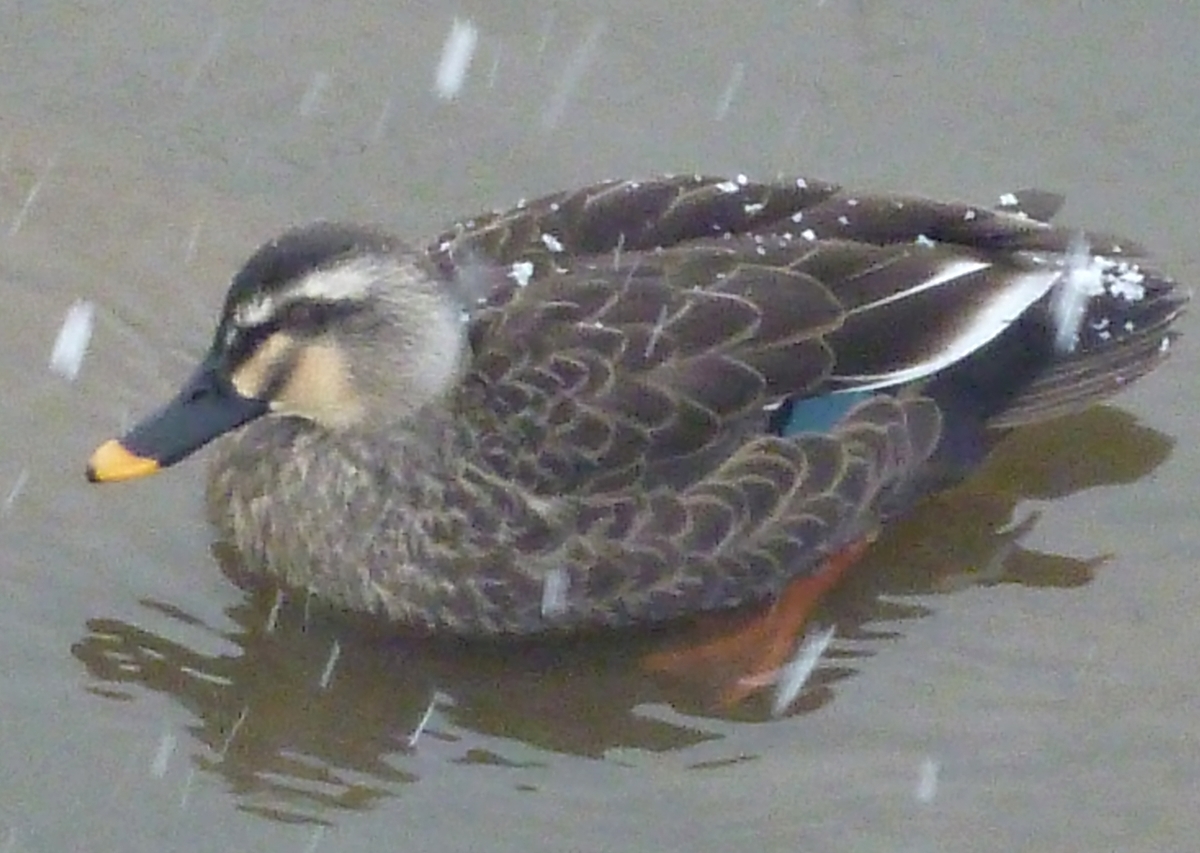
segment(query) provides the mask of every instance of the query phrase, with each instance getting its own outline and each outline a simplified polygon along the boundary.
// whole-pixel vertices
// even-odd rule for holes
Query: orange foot
[[[870,539],[864,538],[849,545],[827,558],[813,573],[791,581],[770,606],[749,616],[735,616],[732,625],[728,613],[717,627],[708,626],[704,633],[709,637],[697,643],[651,653],[642,660],[643,669],[683,678],[698,671],[703,678],[725,685],[718,696],[720,704],[727,707],[734,705],[775,681],[776,674],[789,658],[805,623],[818,602],[866,550]]]

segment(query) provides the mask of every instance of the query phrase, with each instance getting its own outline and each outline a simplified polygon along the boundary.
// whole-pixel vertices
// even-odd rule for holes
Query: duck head
[[[403,418],[440,396],[458,377],[466,343],[462,309],[454,293],[432,273],[423,257],[382,233],[357,226],[321,223],[291,230],[262,246],[233,278],[211,346],[191,377],[167,405],[137,424],[121,438],[107,441],[94,452],[87,466],[87,479],[97,482],[130,479],[150,474],[185,458],[219,436],[262,416],[302,417],[325,429],[338,430]]]

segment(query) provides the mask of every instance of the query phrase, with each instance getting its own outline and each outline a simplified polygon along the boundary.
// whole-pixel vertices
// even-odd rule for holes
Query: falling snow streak
[[[541,116],[541,124],[544,130],[554,130],[561,122],[569,102],[577,90],[594,59],[607,25],[598,21],[589,31],[577,48],[573,51]]]
[[[265,628],[266,633],[270,634],[274,632],[277,626],[280,613],[285,599],[283,590],[281,589],[276,591],[275,599],[271,609],[269,612]]]
[[[772,716],[781,716],[788,709],[799,694],[815,669],[821,657],[832,641],[835,631],[834,625],[821,629],[807,632],[794,658],[781,669],[778,680],[772,708]]]
[[[667,316],[667,305],[661,306],[655,323],[648,338],[644,353],[644,357],[648,359],[652,356],[654,350],[665,328]]]
[[[487,89],[494,89],[497,81],[502,49],[498,42],[492,46],[492,61],[487,78]]]
[[[745,64],[741,62],[735,62],[732,68],[730,77],[714,111],[714,120],[723,121],[726,117],[743,83],[745,74]]]
[[[552,617],[563,613],[567,607],[567,595],[569,587],[569,578],[562,569],[554,569],[546,573],[543,583],[543,593],[541,603],[541,612],[543,616]]]
[[[218,757],[223,760],[228,752],[233,741],[248,717],[249,706],[245,705],[232,726],[226,738],[218,752]]]
[[[1090,263],[1090,249],[1084,235],[1078,234],[1072,240],[1065,260],[1066,269],[1055,291],[1052,304],[1052,315],[1055,321],[1056,331],[1055,343],[1058,350],[1064,353],[1072,352],[1076,347],[1089,300],[1092,296],[1104,292],[1099,273]]]
[[[369,145],[377,145],[382,141],[386,133],[392,110],[392,101],[389,97],[384,103],[373,127],[369,139]]]
[[[29,212],[37,198],[40,194],[46,181],[56,165],[59,156],[57,152],[49,157],[43,169],[30,189],[23,203],[11,222],[8,231],[8,237],[15,237],[23,226]]]
[[[11,513],[13,507],[17,499],[24,489],[29,477],[29,473],[27,468],[22,468],[4,500],[3,504],[0,507],[0,515],[5,516]]]
[[[308,88],[301,100],[298,110],[300,116],[307,119],[313,116],[319,108],[324,97],[325,93],[332,81],[332,73],[323,71],[317,71],[313,75]]]
[[[937,794],[940,765],[938,761],[931,757],[926,757],[922,762],[919,769],[918,780],[915,792],[915,798],[919,803],[926,804],[932,803]]]
[[[327,689],[331,681],[332,676],[341,653],[341,647],[339,641],[334,639],[329,656],[319,682],[319,686],[323,690]]]
[[[415,749],[420,738],[427,727],[438,702],[438,695],[435,691],[427,707],[416,727],[407,739],[407,745],[409,749]]]
[[[184,267],[190,265],[193,261],[196,255],[201,232],[203,225],[203,217],[198,217],[191,229],[185,247],[183,262]]]
[[[69,380],[73,380],[77,377],[91,337],[94,323],[94,304],[85,300],[77,300],[68,310],[55,341],[50,358],[49,365],[51,370]]]
[[[460,93],[475,52],[478,41],[478,31],[472,22],[455,18],[443,46],[435,77],[435,93],[441,98],[447,100],[454,99]]]
[[[174,733],[168,731],[163,734],[160,740],[150,767],[151,775],[155,778],[162,778],[166,775],[170,760],[176,748],[177,739]]]

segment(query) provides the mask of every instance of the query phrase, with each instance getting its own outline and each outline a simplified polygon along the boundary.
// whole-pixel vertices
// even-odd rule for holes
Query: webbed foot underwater
[[[291,230],[261,247],[233,279],[211,347],[190,381],[167,406],[94,453],[87,475],[98,482],[138,477],[175,463],[215,439],[207,491],[210,522],[248,568],[353,610],[370,611],[412,627],[470,635],[526,634],[653,622],[775,598],[789,582],[814,576],[836,555],[851,552],[925,495],[962,479],[1013,426],[1077,410],[1119,390],[1163,362],[1187,294],[1125,241],[1047,223],[1060,200],[1034,192],[989,209],[902,196],[859,194],[813,180],[750,181],[688,176],[597,184],[456,224],[421,250],[359,225],[319,224]]]

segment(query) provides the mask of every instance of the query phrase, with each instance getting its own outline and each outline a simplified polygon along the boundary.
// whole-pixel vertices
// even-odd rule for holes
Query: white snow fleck
[[[978,215],[976,210],[972,209],[968,209],[964,214],[964,221],[971,221],[975,219]]]
[[[850,221],[848,217],[844,215],[838,216],[838,221],[841,225],[846,226],[850,225]]]
[[[561,569],[552,569],[544,576],[541,605],[541,612],[544,617],[552,617],[562,614],[567,609],[567,594],[569,587],[569,576]]]
[[[937,760],[931,757],[926,757],[920,765],[917,785],[915,792],[915,797],[918,802],[924,804],[931,803],[935,798],[937,793],[940,764]]]
[[[719,191],[726,194],[738,192],[740,188],[738,183],[731,181],[724,181],[719,183],[715,184],[715,188]]]
[[[748,181],[748,177],[744,174],[739,173],[735,179],[738,185],[743,186],[747,185]]]
[[[772,707],[772,715],[778,717],[788,709],[799,694],[815,669],[821,657],[832,641],[835,631],[834,625],[826,628],[807,632],[794,658],[780,670]]]
[[[743,206],[744,212],[748,215],[753,215],[762,211],[766,205],[760,202],[761,203],[748,203]]]
[[[934,247],[937,243],[925,234],[918,234],[914,241],[917,245],[925,247]]]
[[[557,202],[552,202],[549,206],[549,210],[552,212],[558,212],[560,209],[560,204]]]
[[[756,253],[761,256],[766,256],[766,248],[759,244],[756,248]]]
[[[436,72],[434,89],[438,97],[447,100],[454,99],[461,91],[478,42],[478,30],[471,21],[455,18],[442,48],[442,52]]]
[[[1168,352],[1171,345],[1171,341],[1170,337],[1164,337],[1160,343],[1159,350],[1160,354],[1164,354]]]
[[[1145,276],[1137,266],[1127,261],[1114,261],[1097,255],[1092,262],[1100,268],[1102,276],[1109,291],[1114,297],[1118,297],[1130,302],[1141,301],[1145,296],[1145,288],[1143,284]]]
[[[999,205],[1006,207],[1014,207],[1018,205],[1019,201],[1016,195],[1012,193],[1004,193],[999,198]]]
[[[808,188],[807,181],[803,178],[796,178],[795,183],[796,187],[800,189],[804,189]]]
[[[817,237],[816,233],[811,229],[806,229],[800,233],[800,237],[808,241],[815,241]]]
[[[1125,333],[1133,333],[1136,327],[1132,320],[1127,320],[1123,326]]]
[[[555,235],[547,232],[541,235],[541,240],[548,250],[556,253],[564,251],[564,246]]]
[[[525,287],[529,282],[534,272],[534,263],[527,261],[520,261],[512,264],[508,277],[513,279],[519,287]]]
[[[854,207],[858,206],[860,204],[860,200],[856,198],[850,198],[846,200],[847,206]]]
[[[1121,298],[1129,302],[1134,302],[1142,300],[1145,295],[1145,289],[1141,284],[1123,277],[1111,282],[1109,289],[1113,296]]]
[[[51,370],[69,380],[74,380],[78,374],[92,334],[94,315],[94,306],[90,301],[77,300],[68,310],[53,347],[49,364]]]
[[[804,215],[804,211],[796,211],[790,218],[793,223],[798,223],[802,221]]]

